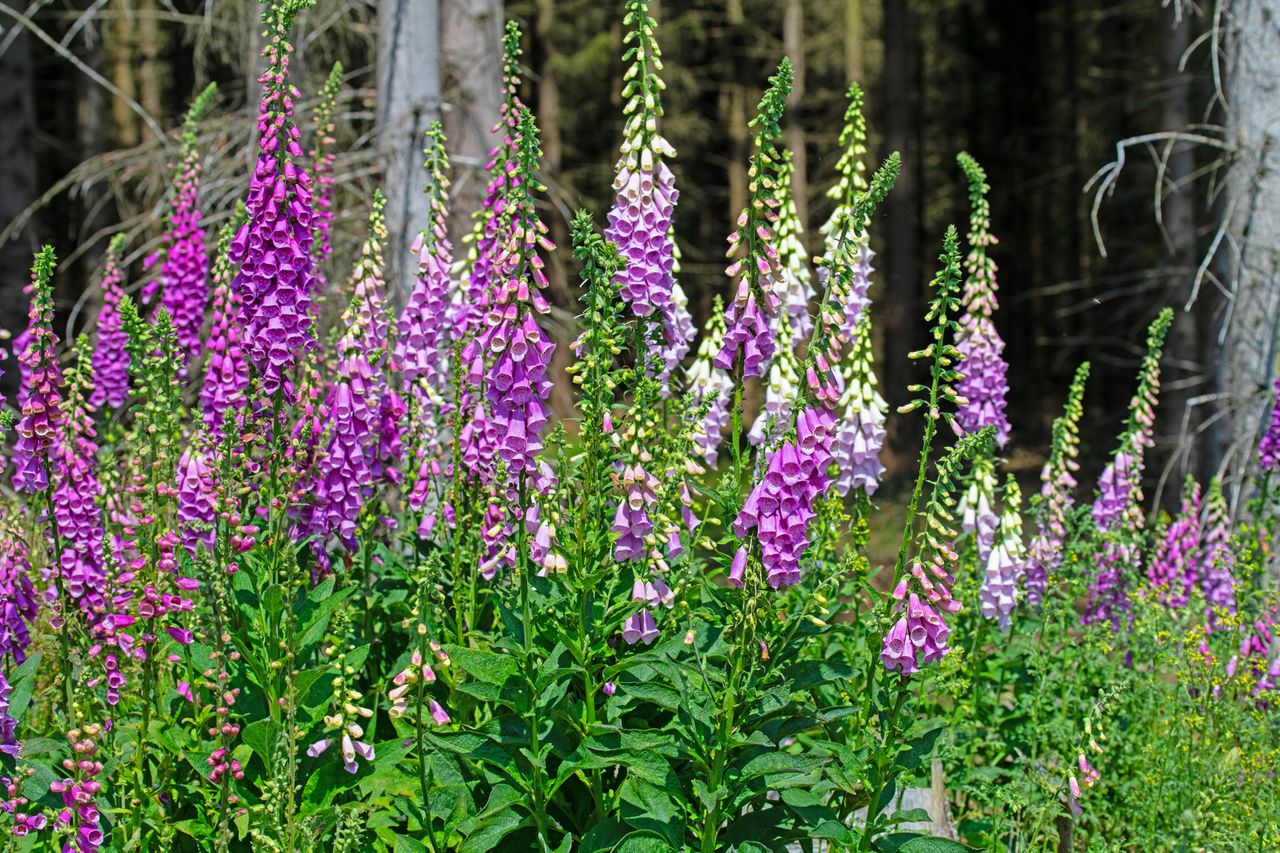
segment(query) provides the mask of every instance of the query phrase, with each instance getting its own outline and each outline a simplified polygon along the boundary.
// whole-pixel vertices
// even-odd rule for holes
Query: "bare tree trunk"
[[[136,21],[132,11],[132,0],[121,0],[112,27],[112,36],[107,42],[107,49],[111,54],[112,82],[126,95],[136,100],[136,85],[134,75],[134,34],[136,30]],[[113,98],[111,102],[112,117],[116,138],[121,147],[131,147],[139,143],[138,118],[122,98]]]
[[[786,124],[786,144],[792,155],[792,193],[800,222],[807,232],[808,220],[807,159],[801,109],[804,102],[805,91],[804,8],[803,0],[787,0],[783,24],[784,50],[793,63],[794,73],[793,89],[789,97]]]
[[[454,173],[451,197],[454,214],[450,218],[451,237],[460,249],[460,240],[470,229],[470,214],[481,206],[485,189],[485,165],[492,143],[491,128],[497,120],[501,101],[501,47],[503,9],[501,0],[440,0],[441,83],[445,103],[444,122]]]
[[[405,299],[412,287],[412,267],[406,255],[416,233],[426,226],[430,208],[423,189],[427,178],[423,166],[423,135],[430,122],[439,116],[440,99],[439,52],[439,21],[437,0],[379,0],[378,85],[378,110],[379,142],[385,165],[384,192],[387,198],[386,213],[388,239],[384,254],[389,291]]]
[[[5,118],[5,132],[0,134],[0,223],[6,225],[16,219],[36,198],[36,165],[31,146],[34,128],[33,68],[29,34],[22,31],[15,34],[12,44],[0,54],[0,78],[6,82],[0,89],[0,112]],[[0,332],[15,335],[25,327],[27,301],[23,294],[36,244],[36,229],[33,222],[28,222],[25,228],[0,247]],[[0,387],[6,396],[12,395],[17,389],[17,366],[10,360],[3,364],[4,374]]]
[[[1230,447],[1225,448],[1223,466],[1241,480],[1256,463],[1255,447],[1271,397],[1269,385],[1276,363],[1277,325],[1280,321],[1280,288],[1277,284],[1277,254],[1280,250],[1280,173],[1276,150],[1280,135],[1280,114],[1274,109],[1280,81],[1280,0],[1231,0],[1224,20],[1235,24],[1229,35],[1230,53],[1224,58],[1229,71],[1226,96],[1231,109],[1228,138],[1239,146],[1229,179],[1229,197],[1234,208],[1228,230],[1237,248],[1229,268],[1232,295],[1225,314],[1224,388],[1232,419]]]

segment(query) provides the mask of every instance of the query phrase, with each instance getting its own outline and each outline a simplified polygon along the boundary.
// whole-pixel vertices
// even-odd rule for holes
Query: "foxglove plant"
[[[89,399],[90,407],[100,410],[104,404],[115,410],[123,407],[128,397],[128,356],[126,350],[127,336],[123,330],[119,307],[123,291],[124,273],[120,265],[120,256],[124,246],[125,235],[121,234],[113,238],[104,257],[101,284],[103,304],[96,321],[96,345],[93,355],[93,389]]]
[[[1234,568],[1234,556],[1231,546],[1231,521],[1220,481],[1216,478],[1210,482],[1203,516],[1201,561],[1199,569],[1200,584],[1206,601],[1210,608],[1232,613],[1236,612]]]
[[[1086,361],[1077,368],[1062,415],[1053,422],[1051,453],[1041,473],[1040,503],[1036,515],[1037,531],[1031,542],[1024,586],[1026,601],[1033,606],[1039,606],[1043,601],[1048,588],[1049,577],[1062,565],[1064,547],[1066,543],[1068,519],[1073,509],[1080,440],[1078,425],[1083,412],[1082,402],[1084,389],[1090,370],[1090,364]]]
[[[1000,522],[1000,517],[995,508],[997,484],[994,461],[988,458],[975,459],[970,482],[960,502],[960,511],[963,531],[974,536],[979,563],[985,564],[989,558]]]
[[[986,562],[980,590],[982,616],[997,622],[1002,631],[1008,631],[1011,625],[1011,615],[1019,595],[1018,586],[1025,572],[1026,556],[1022,535],[1021,492],[1015,480],[1010,475],[1003,489],[1004,505],[994,543]]]
[[[245,408],[250,380],[250,366],[242,347],[242,330],[239,324],[240,299],[232,286],[233,270],[228,254],[234,234],[243,225],[244,211],[242,206],[219,235],[217,255],[212,271],[211,325],[205,348],[208,354],[203,383],[199,394],[204,425],[216,437],[220,437],[226,413]]]
[[[431,425],[431,408],[441,409],[447,406],[446,393],[451,344],[455,330],[450,325],[449,304],[452,282],[452,250],[447,231],[449,163],[442,126],[435,121],[426,133],[424,168],[429,177],[427,192],[430,218],[411,248],[418,256],[417,276],[405,306],[398,319],[394,355],[403,380],[402,390],[418,404],[419,411],[413,432],[420,432]]]
[[[68,373],[67,394],[63,403],[64,433],[53,454],[51,468],[57,480],[53,490],[53,511],[63,548],[58,560],[62,585],[70,599],[93,620],[108,608],[108,603],[103,596],[105,577],[103,564],[104,526],[100,505],[103,497],[103,488],[97,476],[97,437],[88,398],[91,375],[91,358],[87,338],[82,337],[76,345],[76,366]]]
[[[834,457],[837,467],[836,490],[846,496],[855,488],[862,488],[869,496],[877,489],[885,468],[878,459],[885,440],[884,424],[887,405],[878,392],[872,352],[869,289],[872,270],[867,217],[857,222],[859,200],[869,188],[865,178],[866,124],[862,111],[863,97],[861,88],[855,83],[847,91],[848,104],[839,140],[841,154],[836,166],[838,178],[826,195],[836,203],[832,215],[821,228],[828,257],[846,256],[845,264],[850,274],[842,308],[846,333],[852,340],[850,357],[843,362],[844,394],[836,411],[844,413],[838,420]],[[819,279],[830,272],[824,267],[819,267]]]
[[[338,345],[337,375],[321,407],[319,421],[325,430],[325,441],[313,473],[311,485],[312,500],[307,512],[306,531],[322,538],[335,537],[348,552],[358,548],[358,524],[361,511],[369,497],[375,481],[375,464],[380,434],[381,375],[376,373],[372,361],[382,353],[377,344],[377,312],[381,312],[381,244],[385,231],[379,194],[370,215],[369,233],[352,276],[352,299],[343,317],[347,330]],[[370,298],[377,300],[373,307],[367,303]]]
[[[780,266],[780,276],[783,292],[783,308],[776,319],[777,331],[781,332],[783,325],[789,326],[792,349],[796,348],[811,335],[813,323],[810,313],[810,303],[814,295],[812,278],[808,264],[808,255],[802,239],[803,230],[793,193],[792,180],[794,172],[793,153],[788,150],[782,152],[782,163],[778,171],[778,182],[779,216],[776,227],[777,244]]]
[[[0,531],[0,656],[12,656],[14,663],[21,664],[26,658],[26,651],[31,639],[31,627],[39,614],[40,602],[32,580],[32,573],[27,546],[17,529],[17,520],[6,516]]]
[[[923,408],[927,413],[919,467],[894,572],[891,601],[901,614],[885,636],[880,658],[886,669],[908,675],[917,672],[920,665],[938,660],[947,653],[949,629],[941,613],[957,613],[963,605],[951,596],[952,573],[949,567],[959,559],[951,543],[958,534],[953,517],[955,481],[960,465],[989,447],[992,435],[987,431],[966,435],[937,466],[937,475],[925,510],[923,527],[916,533],[917,509],[926,481],[930,454],[939,419],[951,424],[954,416],[941,408],[943,404],[957,405],[958,395],[953,386],[960,377],[953,367],[957,349],[947,339],[959,329],[952,315],[958,305],[961,277],[958,233],[952,225],[945,234],[940,269],[932,283],[935,293],[925,317],[931,328],[931,342],[925,349],[910,354],[914,360],[931,359],[930,386],[911,386],[915,392],[928,392],[898,409],[903,414]],[[908,562],[913,537],[917,545],[915,557]]]
[[[779,125],[793,84],[793,71],[790,61],[784,57],[760,102],[758,114],[753,121],[753,149],[748,170],[748,204],[738,217],[737,228],[728,238],[730,257],[736,257],[725,272],[736,284],[726,315],[726,332],[723,345],[713,363],[722,370],[735,372],[739,377],[763,376],[776,349],[772,327],[781,305],[782,295],[777,289],[781,274],[781,261],[776,242],[776,229],[779,216],[777,189],[782,162],[774,144],[780,133]]]
[[[1186,606],[1190,592],[1199,582],[1201,554],[1200,530],[1201,496],[1199,484],[1189,475],[1184,486],[1180,512],[1169,524],[1162,540],[1148,567],[1148,578],[1163,604],[1171,608],[1180,608]]]
[[[1140,368],[1137,389],[1131,401],[1127,423],[1114,456],[1101,475],[1091,515],[1102,545],[1099,563],[1091,575],[1088,607],[1082,621],[1087,624],[1108,619],[1115,625],[1128,607],[1129,574],[1140,571],[1140,555],[1135,543],[1145,527],[1141,485],[1145,450],[1153,444],[1154,417],[1159,393],[1160,357],[1165,336],[1172,321],[1172,310],[1165,308],[1148,328],[1147,351]]]
[[[21,415],[15,428],[17,435],[13,450],[14,471],[13,484],[18,491],[43,492],[49,488],[53,453],[65,428],[62,401],[63,380],[57,352],[58,339],[53,330],[52,282],[56,261],[52,247],[46,246],[36,255],[32,271],[32,285],[25,342],[18,354],[21,370],[21,383],[18,394],[18,405]]]
[[[248,220],[233,238],[229,258],[238,269],[232,284],[240,300],[239,321],[242,331],[242,344],[257,375],[264,395],[271,397],[281,393],[292,400],[291,377],[303,352],[315,348],[310,311],[316,285],[312,254],[314,218],[311,178],[302,164],[304,156],[293,114],[298,92],[289,81],[289,56],[293,48],[286,38],[294,16],[309,0],[275,0],[264,9],[263,21],[268,33],[262,53],[267,69],[259,79],[263,89],[258,119],[258,152],[246,204]]]
[[[174,175],[167,232],[161,250],[147,259],[147,267],[161,263],[158,278],[144,289],[144,298],[149,302],[155,291],[159,291],[161,305],[169,314],[183,354],[189,364],[194,364],[203,343],[202,330],[209,293],[207,276],[209,264],[205,249],[200,197],[202,165],[197,145],[198,122],[217,92],[216,84],[211,83],[195,98],[184,118],[180,141],[180,160]]]
[[[676,156],[673,148],[659,132],[657,124],[663,113],[661,94],[666,85],[658,75],[662,68],[661,53],[655,37],[656,24],[649,16],[649,0],[628,0],[623,24],[628,30],[623,61],[631,63],[624,76],[624,137],[615,171],[614,189],[617,194],[609,215],[604,237],[615,244],[626,264],[619,272],[620,293],[637,317],[651,318],[653,339],[660,353],[661,377],[667,378],[689,350],[692,337],[675,300],[673,211],[679,197],[667,159]]]
[[[485,397],[498,438],[497,453],[513,483],[526,479],[535,469],[534,459],[541,450],[540,434],[547,418],[545,402],[552,386],[546,374],[556,345],[538,326],[536,317],[551,310],[542,292],[547,284],[541,252],[554,250],[534,207],[533,190],[541,188],[534,179],[541,153],[534,117],[526,108],[521,110],[518,126],[519,159],[515,166],[520,177],[511,193],[509,217],[511,230],[493,267],[495,277],[483,320],[484,329],[476,341],[491,358],[484,380]]]
[[[957,348],[960,354],[959,370],[963,375],[956,388],[964,401],[957,412],[957,422],[964,432],[975,432],[985,426],[995,426],[998,444],[1003,447],[1007,441],[1010,427],[1005,413],[1008,388],[1006,376],[1008,366],[1003,357],[1004,342],[991,319],[998,306],[997,299],[996,265],[987,250],[998,241],[990,232],[990,208],[986,196],[989,189],[985,171],[971,156],[961,153],[957,159],[968,180],[971,210],[968,238],[970,250],[965,262],[967,275],[963,300],[964,312],[960,320],[961,330],[957,338]]]

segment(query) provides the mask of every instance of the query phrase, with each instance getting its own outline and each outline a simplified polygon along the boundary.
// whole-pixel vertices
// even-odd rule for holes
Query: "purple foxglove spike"
[[[198,121],[217,89],[211,84],[193,102],[184,121],[180,147],[181,155],[173,180],[167,231],[159,254],[163,259],[157,278],[149,287],[150,292],[159,291],[161,306],[170,316],[183,360],[183,369],[196,362],[203,344],[201,333],[209,295],[208,288],[209,261],[205,251],[204,235],[201,223],[200,197],[202,165],[197,145]]]
[[[1007,364],[1003,357],[1004,343],[991,318],[998,307],[995,261],[988,256],[988,248],[998,242],[990,232],[990,209],[987,194],[986,174],[974,159],[962,152],[958,160],[969,181],[971,210],[968,240],[971,248],[965,262],[966,278],[963,298],[964,312],[961,317],[956,347],[960,355],[958,369],[962,376],[955,389],[965,402],[958,407],[956,422],[965,433],[976,433],[986,426],[995,426],[998,444],[1003,447],[1007,441],[1010,427],[1005,413],[1007,392]]]
[[[240,301],[231,285],[233,273],[227,254],[237,226],[234,221],[224,228],[220,236],[217,259],[213,267],[212,320],[205,348],[208,354],[204,380],[200,390],[200,398],[205,426],[217,440],[221,438],[225,412],[229,409],[234,411],[245,407],[250,378],[250,367],[242,347],[241,337],[242,333],[239,323]]]
[[[202,452],[195,448],[190,448],[183,453],[178,464],[178,518],[182,527],[183,545],[191,556],[195,556],[198,548],[202,546],[212,554],[215,542],[215,514],[214,473]]]
[[[1200,527],[1201,497],[1199,485],[1188,477],[1180,512],[1170,523],[1165,535],[1147,569],[1150,582],[1164,605],[1176,609],[1187,605],[1189,593],[1199,581],[1201,557]]]
[[[230,261],[239,268],[232,284],[241,300],[239,319],[243,331],[242,344],[259,377],[262,392],[269,397],[281,392],[292,400],[291,378],[304,353],[315,348],[310,307],[316,284],[311,251],[313,242],[313,188],[310,175],[298,165],[303,155],[293,117],[293,105],[300,95],[289,81],[289,55],[293,49],[286,37],[291,14],[287,9],[274,9],[267,15],[268,37],[262,53],[268,68],[260,78],[263,87],[259,115],[259,149],[246,203],[248,218],[230,245]]]
[[[629,645],[633,645],[638,642],[642,642],[646,645],[651,644],[659,635],[655,620],[649,610],[645,609],[629,616],[625,623],[622,634],[624,641]]]
[[[31,578],[32,570],[28,557],[26,543],[17,530],[7,526],[12,521],[5,518],[6,526],[0,539],[0,655],[12,655],[15,663],[20,663],[26,659],[26,650],[31,640],[30,625],[38,618],[40,603]]]
[[[1201,563],[1199,572],[1201,588],[1208,606],[1231,613],[1235,613],[1234,553],[1231,546],[1231,521],[1219,481],[1215,479],[1211,482],[1204,510]]]
[[[115,410],[123,407],[127,401],[129,380],[128,376],[129,356],[126,349],[128,337],[123,328],[123,321],[119,307],[123,292],[124,273],[120,266],[120,253],[123,247],[124,235],[118,235],[111,243],[104,260],[101,284],[103,304],[96,321],[96,346],[93,357],[94,387],[88,403],[95,409],[100,409],[104,404]]]
[[[13,450],[15,469],[13,483],[18,491],[41,492],[50,487],[49,469],[52,465],[51,459],[65,428],[62,407],[63,378],[58,357],[59,341],[52,328],[53,312],[51,284],[55,261],[52,247],[45,247],[36,257],[33,267],[27,329],[14,344],[20,368],[20,384],[17,400],[21,416],[15,428],[17,435]]]
[[[995,620],[1002,631],[1007,631],[1011,624],[1011,614],[1018,598],[1018,583],[1024,571],[1026,558],[1022,540],[1021,495],[1016,483],[1011,477],[1004,488],[1004,507],[995,536],[994,546],[987,557],[980,592],[982,614],[985,618]]]

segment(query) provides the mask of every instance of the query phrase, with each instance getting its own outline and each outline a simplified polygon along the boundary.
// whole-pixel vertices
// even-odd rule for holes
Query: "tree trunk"
[[[5,115],[6,129],[0,136],[0,223],[9,224],[32,203],[36,195],[36,165],[30,144],[34,130],[33,73],[30,37],[26,31],[16,33],[8,49],[0,53],[0,78],[6,82],[0,89],[0,114]],[[0,247],[0,332],[15,336],[25,328],[28,301],[23,294],[36,245],[36,229],[33,221]],[[17,387],[18,368],[11,358],[0,364],[4,371],[0,386],[5,396],[11,398]],[[0,342],[6,352],[9,348],[8,342]]]
[[[116,11],[117,15],[112,26],[113,33],[106,46],[111,56],[112,82],[126,95],[136,100],[137,94],[134,73],[134,34],[136,30],[136,21],[132,13],[131,0],[122,0]],[[111,108],[116,140],[121,147],[132,147],[139,143],[139,119],[123,99],[116,97],[111,100]]]
[[[864,34],[862,0],[845,0],[845,71],[849,82],[864,83],[865,55],[863,43]]]
[[[783,24],[784,50],[794,65],[794,85],[788,100],[786,124],[786,144],[792,155],[792,194],[800,223],[807,233],[808,222],[807,161],[804,130],[801,111],[805,94],[804,5],[802,0],[787,0]]]
[[[408,262],[408,252],[415,235],[426,226],[430,208],[423,189],[427,178],[423,166],[423,135],[430,122],[439,116],[440,97],[439,54],[439,21],[437,0],[379,0],[378,81],[378,111],[379,141],[385,165],[384,189],[388,238],[384,251],[389,292],[398,294],[403,303],[412,287],[413,265]]]
[[[1226,93],[1230,109],[1228,138],[1239,147],[1229,177],[1229,197],[1235,208],[1227,229],[1237,248],[1227,271],[1232,294],[1222,330],[1225,340],[1223,389],[1232,420],[1230,445],[1224,449],[1223,466],[1241,481],[1256,464],[1256,446],[1272,396],[1269,384],[1275,368],[1280,289],[1276,284],[1277,254],[1280,249],[1280,172],[1276,149],[1280,134],[1280,115],[1275,109],[1280,70],[1280,0],[1233,0],[1223,21],[1235,23],[1235,31],[1228,33],[1231,55],[1224,58],[1224,67],[1231,70]]]
[[[461,254],[460,239],[470,231],[470,215],[482,205],[485,189],[485,166],[492,143],[491,128],[498,119],[502,66],[501,46],[503,13],[501,0],[440,0],[440,76],[445,104],[444,123],[453,169],[451,201],[450,235]]]
[[[912,38],[908,0],[885,0],[883,30],[884,58],[881,102],[885,123],[885,151],[902,151],[907,160],[885,205],[885,215],[871,225],[872,238],[882,246],[880,278],[884,283],[878,292],[888,296],[880,300],[884,334],[884,353],[878,358],[882,368],[882,392],[893,407],[906,402],[905,389],[909,384],[920,381],[916,364],[906,357],[920,339],[919,297],[924,273],[918,263],[916,223],[920,220],[915,189],[916,168],[909,154],[912,149],[913,103],[910,46]],[[916,423],[903,418],[891,418],[891,450],[899,454],[909,452],[916,439]],[[935,246],[930,246],[929,255],[937,254]],[[883,234],[876,232],[883,222]],[[940,234],[936,246],[942,245]]]

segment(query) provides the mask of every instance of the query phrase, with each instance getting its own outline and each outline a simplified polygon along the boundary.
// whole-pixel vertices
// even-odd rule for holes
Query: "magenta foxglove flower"
[[[485,396],[498,441],[497,453],[513,482],[535,470],[534,460],[541,449],[541,431],[547,420],[546,401],[552,386],[546,374],[556,345],[538,325],[536,317],[551,310],[541,291],[548,285],[540,252],[554,249],[536,212],[532,195],[539,151],[536,124],[526,108],[519,121],[520,171],[524,178],[512,193],[510,213],[511,232],[494,265],[491,297],[486,302],[482,331],[476,339],[479,346],[491,359],[484,377]]]
[[[63,379],[58,357],[58,339],[52,328],[53,314],[51,282],[56,261],[52,247],[45,246],[37,255],[33,267],[28,326],[20,348],[15,346],[20,364],[21,382],[17,398],[20,415],[16,428],[17,437],[13,450],[15,469],[13,484],[18,491],[41,492],[48,488],[52,454],[63,433],[62,392]]]
[[[448,202],[448,162],[443,131],[437,121],[427,132],[425,169],[432,178],[427,189],[431,211],[430,220],[414,242],[413,249],[419,259],[414,286],[398,319],[395,358],[403,378],[403,389],[406,394],[412,393],[421,405],[423,420],[429,419],[432,409],[443,411],[447,407],[446,390],[451,344],[457,330],[451,328],[450,305],[452,251],[447,228]]]
[[[234,411],[245,406],[250,377],[249,363],[242,349],[241,332],[239,324],[240,301],[231,284],[232,270],[227,254],[236,228],[234,222],[224,228],[219,241],[218,254],[212,273],[212,321],[205,347],[208,353],[205,376],[199,393],[205,427],[216,437],[221,436],[225,412],[229,409]]]
[[[1280,378],[1277,378],[1274,385],[1276,398],[1272,405],[1268,426],[1259,444],[1259,460],[1260,468],[1265,472],[1273,472],[1280,468]]]
[[[15,663],[20,663],[26,659],[26,649],[30,641],[30,626],[38,616],[40,603],[31,578],[31,569],[25,542],[15,531],[6,529],[0,539],[0,656],[12,655]]]
[[[619,536],[614,551],[614,558],[620,562],[631,561],[645,561],[648,549],[644,539],[652,534],[654,527],[650,513],[657,502],[658,480],[639,465],[625,467],[622,473],[623,498],[618,505],[612,528]]]
[[[774,146],[779,130],[779,122],[792,86],[792,69],[789,60],[784,58],[760,102],[759,113],[751,125],[755,130],[754,147],[748,172],[750,202],[738,217],[735,231],[729,235],[729,254],[736,257],[725,272],[736,284],[725,316],[726,332],[721,350],[715,355],[714,366],[731,372],[740,366],[742,377],[763,376],[775,351],[772,319],[779,313],[782,295],[776,291],[781,275],[781,260],[776,241],[779,201],[776,192],[782,160]]]
[[[260,379],[262,392],[269,397],[281,391],[292,399],[291,376],[303,352],[314,348],[310,311],[316,283],[311,252],[313,220],[311,178],[301,164],[304,155],[293,119],[294,101],[300,95],[288,80],[288,58],[292,48],[286,37],[293,13],[289,5],[276,5],[267,14],[268,38],[262,53],[268,67],[260,78],[263,88],[258,124],[259,150],[246,204],[249,219],[232,241],[230,259],[239,269],[232,284],[241,300],[240,313],[243,346]]]
[[[1000,517],[998,529],[995,533],[994,544],[987,558],[980,590],[981,612],[985,618],[997,621],[1002,631],[1007,631],[1011,624],[1011,615],[1018,597],[1018,584],[1025,568],[1025,553],[1022,537],[1021,494],[1016,482],[1010,476],[1004,488],[1004,509]]]
[[[196,363],[203,341],[201,333],[209,295],[207,278],[209,262],[205,250],[200,208],[201,160],[196,146],[198,120],[216,92],[216,84],[210,84],[193,102],[185,117],[180,144],[181,158],[174,176],[167,231],[161,251],[148,259],[149,265],[159,258],[163,258],[158,280],[161,305],[170,316],[181,355],[185,358],[184,366]]]
[[[940,660],[950,651],[947,641],[950,630],[937,611],[913,592],[908,598],[904,614],[886,635],[881,654],[882,663],[891,671],[897,670],[906,675],[918,671],[918,666]]]
[[[1188,478],[1178,516],[1169,525],[1165,535],[1147,569],[1150,582],[1164,604],[1172,608],[1181,608],[1187,604],[1189,592],[1197,584],[1200,571],[1200,530],[1201,498],[1199,485],[1192,479]]]
[[[622,635],[625,642],[630,645],[640,642],[648,645],[658,638],[659,632],[652,614],[645,608],[629,616],[624,625]]]
[[[86,401],[89,365],[87,352],[82,346],[77,352],[84,361],[76,367],[64,407],[66,419],[65,432],[53,453],[51,469],[56,479],[53,496],[53,516],[64,547],[59,559],[62,582],[71,600],[94,620],[107,610],[108,603],[103,594],[106,580],[103,562],[104,528],[100,503],[104,492],[97,475],[97,444],[93,418]]]
[[[1234,555],[1231,546],[1231,522],[1220,482],[1216,479],[1211,482],[1204,512],[1200,574],[1201,586],[1207,605],[1232,613],[1236,610],[1233,573]]]
[[[198,547],[202,546],[212,554],[215,542],[215,531],[214,526],[216,509],[214,489],[214,473],[204,455],[198,448],[190,447],[181,456],[177,469],[178,489],[178,519],[181,524],[183,545],[190,555],[195,556]]]
[[[119,263],[125,235],[118,235],[112,240],[104,259],[101,285],[103,304],[96,321],[96,346],[93,356],[94,386],[89,402],[94,409],[99,409],[105,404],[113,409],[120,409],[127,401],[129,380],[128,376],[129,356],[126,349],[128,337],[124,330],[119,306],[123,293],[124,274]]]
[[[828,473],[834,434],[834,420],[827,410],[819,408],[808,408],[798,417],[796,439],[783,444],[769,455],[764,476],[753,488],[733,524],[734,535],[743,540],[751,529],[756,531],[767,581],[775,589],[784,588],[800,582],[800,558],[808,544],[807,525],[815,515],[814,504],[830,485]]]
[[[975,433],[988,425],[996,427],[997,443],[1003,447],[1007,441],[1010,427],[1005,413],[1008,388],[1006,376],[1008,366],[1003,356],[1004,342],[991,319],[998,306],[995,261],[988,256],[988,248],[998,241],[990,232],[990,210],[987,198],[986,172],[969,155],[961,153],[958,160],[969,181],[971,207],[969,241],[971,248],[965,262],[967,274],[963,299],[964,308],[956,345],[960,355],[958,368],[963,377],[956,385],[957,392],[964,401],[957,410],[956,421],[965,433]]]

